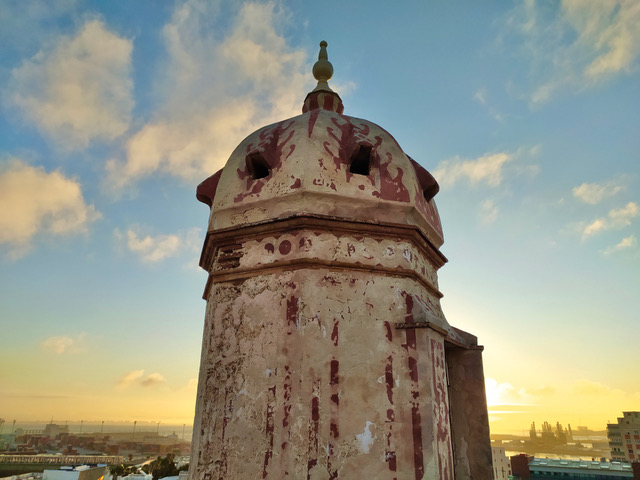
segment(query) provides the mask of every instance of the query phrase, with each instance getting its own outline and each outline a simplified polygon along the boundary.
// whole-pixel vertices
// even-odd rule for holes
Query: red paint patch
[[[198,185],[196,192],[196,198],[200,201],[207,204],[210,208],[212,206],[222,172],[222,169],[221,169],[213,175],[208,178]]]
[[[365,188],[365,186],[361,184],[361,185],[358,186],[358,187],[360,190],[364,190]]]
[[[288,331],[286,335],[290,335],[294,332],[292,331],[297,328],[297,323],[298,311],[299,299],[295,296],[291,296],[287,301],[287,306],[286,313]]]
[[[414,468],[416,480],[422,479],[424,474],[424,463],[422,447],[422,437],[421,418],[419,398],[419,386],[418,377],[416,341],[416,333],[415,329],[406,329],[406,344],[404,346],[408,354],[408,361],[409,373],[412,384],[411,389],[412,402],[411,403],[411,413],[414,459]],[[412,297],[407,294],[407,306],[409,311],[409,306],[413,307]],[[411,314],[411,322],[414,318]]]
[[[334,346],[338,346],[339,334],[338,328],[339,324],[339,321],[336,321],[334,324],[331,336],[331,340],[333,341]]]
[[[259,134],[259,141],[258,145],[254,147],[253,143],[247,144],[247,154],[251,154],[256,153],[261,154],[267,163],[270,171],[278,169],[284,160],[288,159],[295,149],[295,145],[290,144],[288,153],[284,154],[284,148],[294,135],[295,131],[290,129],[294,123],[293,120],[285,120],[271,127],[264,128]],[[240,192],[234,199],[234,203],[238,203],[248,196],[259,194],[265,184],[265,179],[254,179],[249,171],[249,167],[246,164],[243,169],[237,169],[237,174],[240,180],[245,181],[245,192]]]
[[[385,333],[387,340],[391,342],[392,340],[392,333],[391,326],[389,321],[384,321],[385,331]],[[373,307],[371,304],[367,303],[367,305]]]
[[[273,455],[274,433],[274,421],[273,417],[276,391],[276,386],[268,388],[268,401],[266,415],[266,424],[265,431],[268,441],[268,447],[265,453],[263,468],[263,479],[267,477],[268,474],[267,469],[269,462]]]
[[[280,254],[284,255],[288,254],[291,250],[291,242],[288,240],[283,240],[278,247]]]
[[[309,426],[309,446],[307,468],[307,480],[310,480],[311,469],[317,465],[319,422],[319,400],[318,395],[320,386],[319,385],[319,379],[314,383],[311,404],[311,418],[312,422]]]
[[[268,243],[264,245],[265,250],[269,253],[274,253],[274,246],[272,243]]]
[[[391,406],[393,404],[393,389],[394,385],[393,374],[392,360],[392,356],[387,357],[387,362],[385,366],[385,380],[388,400]]]
[[[312,134],[315,124],[320,113],[320,110],[316,108],[317,109],[312,109],[310,115],[309,114],[308,131],[308,137],[310,138]]]
[[[301,187],[301,179],[299,178],[298,177],[290,187],[290,189],[297,189]]]

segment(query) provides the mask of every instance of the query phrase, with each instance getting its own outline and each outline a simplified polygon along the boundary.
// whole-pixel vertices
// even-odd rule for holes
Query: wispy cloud
[[[79,182],[72,178],[65,177],[59,170],[49,173],[42,168],[34,167],[18,159],[11,159],[4,166],[0,166],[0,245],[4,244],[9,246],[11,256],[17,257],[25,253],[30,247],[33,237],[39,233],[49,233],[55,235],[71,234],[85,231],[88,225],[100,217],[93,205],[86,205]]]
[[[145,387],[149,387],[155,385],[160,384],[165,382],[165,379],[161,374],[157,373],[152,373],[143,378],[139,382],[141,386]]]
[[[140,370],[134,370],[129,372],[122,376],[118,382],[118,387],[126,387],[132,384],[141,379],[144,374],[144,370],[142,369]]]
[[[496,120],[501,121],[504,119],[504,115],[497,110],[494,106],[490,104],[489,99],[489,95],[488,91],[485,87],[481,87],[473,94],[473,99],[482,105],[486,107],[490,115]]]
[[[609,255],[635,247],[637,244],[637,238],[633,235],[624,238],[617,244],[613,246],[606,248],[603,252],[604,255]]]
[[[620,192],[623,188],[622,186],[612,181],[601,183],[584,183],[572,189],[573,196],[586,203],[593,205],[600,203],[605,199],[613,196]]]
[[[72,337],[68,335],[54,336],[49,337],[42,341],[40,345],[44,350],[60,355],[67,353],[72,353],[81,351],[83,348],[83,344],[86,334],[80,334]]]
[[[119,189],[158,171],[193,182],[204,178],[222,167],[235,147],[248,132],[261,126],[299,113],[309,80],[304,51],[292,49],[279,31],[287,16],[273,3],[246,3],[240,6],[229,32],[214,27],[220,14],[217,3],[198,0],[190,0],[179,5],[163,32],[169,59],[165,71],[169,73],[164,89],[166,100],[157,110],[151,119],[130,138],[126,145],[124,159],[113,158],[106,164],[111,188]]]
[[[488,199],[483,202],[480,208],[479,215],[481,222],[486,225],[494,223],[497,219],[498,215],[498,208],[495,204],[492,199]]]
[[[197,251],[202,241],[202,237],[201,230],[197,228],[175,234],[155,235],[145,234],[141,233],[142,229],[139,227],[133,227],[123,233],[118,229],[114,229],[114,235],[118,241],[125,243],[128,249],[139,256],[143,262],[153,263],[161,261],[168,258],[177,256],[182,253]]]
[[[584,227],[582,231],[582,238],[585,239],[601,232],[614,229],[621,229],[631,224],[631,220],[639,216],[640,214],[640,208],[636,202],[629,202],[625,207],[618,209],[611,209],[606,217],[601,217],[593,221]]]
[[[117,383],[118,388],[126,388],[132,385],[137,384],[143,387],[149,387],[163,383],[167,380],[159,373],[152,373],[145,376],[143,368],[139,370],[132,370],[121,377]]]
[[[514,157],[513,154],[503,152],[494,154],[486,154],[476,159],[464,159],[457,157],[442,161],[434,170],[433,175],[442,186],[450,186],[460,181],[467,181],[473,185],[483,183],[489,186],[494,187],[499,186],[503,179],[503,168],[506,163],[512,161]]]
[[[63,149],[83,149],[95,140],[112,140],[122,135],[129,127],[133,105],[131,71],[132,41],[121,37],[107,29],[100,20],[92,20],[85,23],[74,37],[61,36],[50,49],[42,50],[11,72],[11,79],[5,97],[7,103],[17,108],[24,118]]]
[[[539,104],[547,101],[561,89],[583,90],[615,75],[632,71],[640,52],[640,6],[636,0],[617,0],[609,1],[587,0],[565,0],[561,3],[551,4],[531,0],[518,3],[507,19],[507,35],[514,33],[514,37],[502,40],[512,45],[519,45],[524,58],[528,58],[532,67],[528,79],[531,83],[527,94],[532,104]]]

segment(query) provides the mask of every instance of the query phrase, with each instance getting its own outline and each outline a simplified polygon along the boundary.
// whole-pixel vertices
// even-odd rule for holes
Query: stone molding
[[[438,289],[436,272],[447,260],[423,234],[417,226],[346,221],[340,218],[312,215],[302,215],[245,226],[211,231],[207,233],[199,265],[210,273],[203,297],[207,299],[212,283],[241,280],[257,274],[266,274],[305,268],[327,268],[331,270],[354,270],[393,276],[410,277],[422,284],[428,292],[438,298],[443,296]]]

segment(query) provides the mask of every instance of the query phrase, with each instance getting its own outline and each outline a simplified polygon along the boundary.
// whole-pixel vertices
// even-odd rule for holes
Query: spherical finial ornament
[[[329,87],[327,82],[333,76],[333,66],[328,60],[328,56],[326,48],[329,45],[324,40],[320,42],[320,51],[318,57],[318,61],[314,64],[312,72],[315,78],[318,82],[318,84],[314,91],[321,90],[333,91]]]

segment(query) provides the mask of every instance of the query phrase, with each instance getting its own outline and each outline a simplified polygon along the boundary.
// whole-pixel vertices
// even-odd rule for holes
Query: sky
[[[482,346],[492,433],[524,433],[535,420],[601,429],[625,410],[640,410],[639,349],[640,313],[640,3],[634,0],[364,2],[283,0],[270,2],[178,1],[1,1],[0,12],[0,416],[8,421],[139,421],[190,424],[193,420],[205,304],[201,298],[207,275],[197,266],[210,210],[195,199],[195,186],[224,165],[234,147],[256,128],[299,114],[306,94],[316,85],[311,73],[320,40],[326,40],[335,73],[330,83],[343,99],[345,114],[374,121],[391,133],[409,155],[434,174],[442,189],[435,198],[443,223],[447,263],[438,274],[448,323],[477,335]]]

